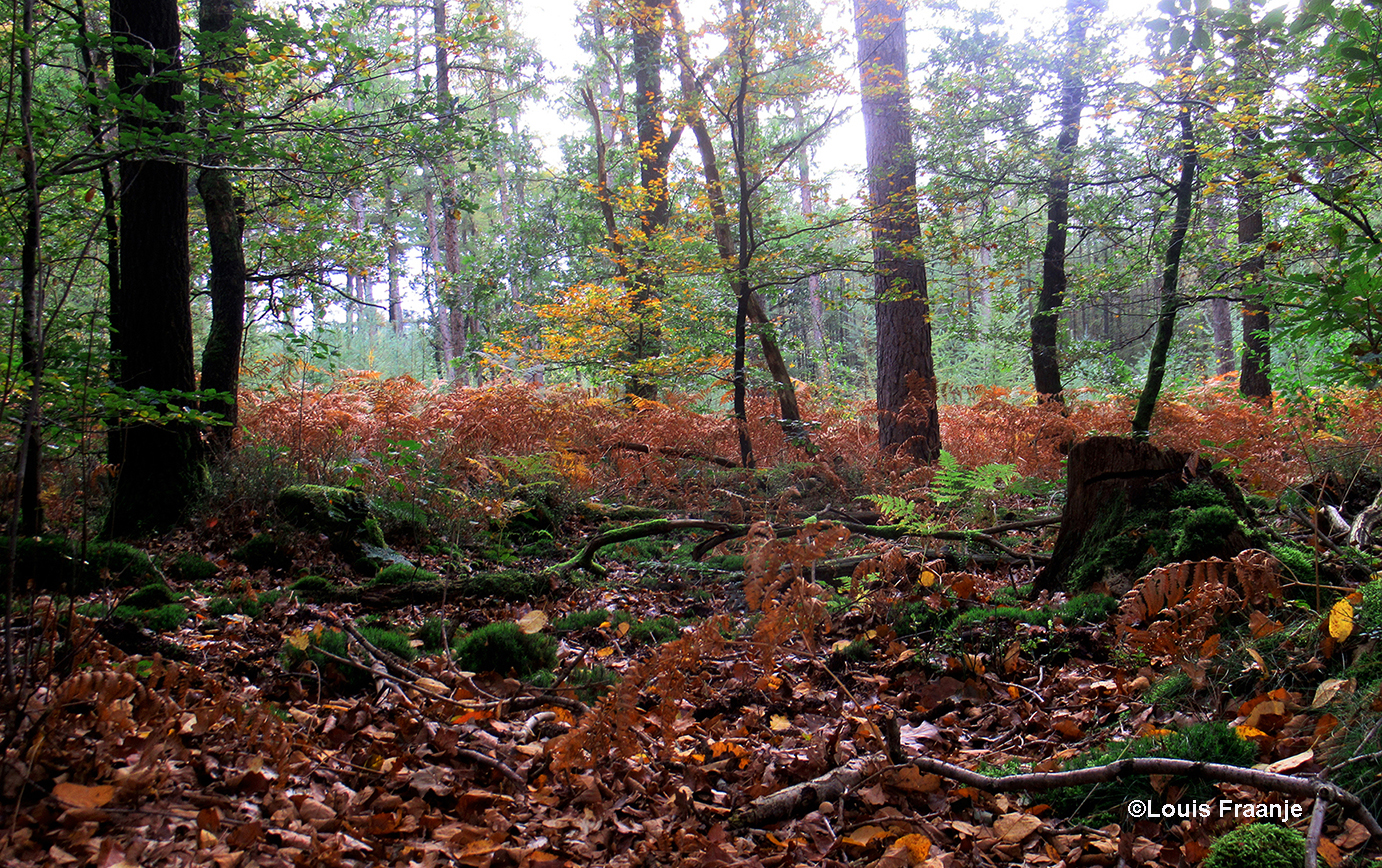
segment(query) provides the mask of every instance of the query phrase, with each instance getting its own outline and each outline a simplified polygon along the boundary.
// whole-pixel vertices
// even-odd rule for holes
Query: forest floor
[[[167,595],[141,610],[123,576],[105,569],[97,590],[71,598],[36,589],[17,610],[16,666],[25,683],[5,697],[0,864],[16,865],[886,866],[1200,864],[1214,838],[1252,814],[1279,813],[1304,833],[1314,801],[1245,786],[1147,774],[1084,789],[989,794],[908,761],[921,756],[993,775],[1087,767],[1127,755],[1188,756],[1309,778],[1328,767],[1375,808],[1381,800],[1382,666],[1361,594],[1375,562],[1299,522],[1328,500],[1346,514],[1374,496],[1382,403],[1361,393],[1268,410],[1238,400],[1224,384],[1162,402],[1153,442],[1210,455],[1253,497],[1264,532],[1313,552],[1310,580],[1273,566],[1285,594],[1269,605],[1203,608],[1170,628],[1180,647],[1139,645],[1126,600],[1029,592],[1062,510],[1062,451],[1089,433],[1124,433],[1130,400],[1081,394],[1065,417],[992,389],[942,414],[952,472],[875,460],[868,410],[808,398],[817,452],[785,444],[765,403],[752,427],[760,469],[732,468],[738,441],[727,419],[672,402],[626,411],[580,393],[512,386],[436,395],[417,383],[354,376],[316,390],[284,389],[248,408],[241,451],[221,464],[209,497],[188,527],[137,544],[159,569]],[[371,497],[391,548],[438,579],[381,584],[355,571],[321,535],[290,526],[272,504],[285,483],[353,484]],[[603,574],[557,569],[598,532],[655,516],[751,527],[697,560],[691,550],[716,532],[679,525],[596,552]],[[1326,865],[1368,864],[1382,849],[1356,817],[1331,807],[1318,850]],[[766,796],[845,768],[854,773],[839,793],[804,795],[774,819],[744,818]],[[916,533],[894,541],[845,532],[836,522],[876,523],[880,496],[896,510],[909,503]],[[86,473],[72,471],[47,504],[54,520],[79,527]],[[479,649],[464,640],[492,623],[513,623],[512,636]],[[983,527],[1000,546],[956,536]],[[473,663],[513,659],[500,673]],[[1182,815],[1138,819],[1147,808]]]

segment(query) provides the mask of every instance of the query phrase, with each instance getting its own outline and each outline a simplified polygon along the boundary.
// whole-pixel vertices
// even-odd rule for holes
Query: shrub
[[[511,671],[520,678],[542,669],[552,667],[556,661],[556,643],[547,635],[524,633],[518,625],[511,622],[495,622],[479,628],[456,643],[454,652],[457,663],[465,669],[476,672],[492,672],[507,676]]]
[[[1214,842],[1203,864],[1204,868],[1299,868],[1305,863],[1305,840],[1299,831],[1288,827],[1266,823],[1255,823],[1239,827],[1220,837]]]

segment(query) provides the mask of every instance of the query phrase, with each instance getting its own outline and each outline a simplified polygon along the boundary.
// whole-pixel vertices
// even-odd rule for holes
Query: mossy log
[[[655,519],[600,533],[590,539],[575,556],[549,569],[550,574],[564,575],[580,568],[602,578],[607,571],[594,560],[600,549],[611,545],[686,530],[716,530],[714,535],[698,544],[692,551],[692,559],[698,561],[719,545],[747,535],[751,526],[710,520],[690,519]],[[1010,559],[1022,562],[1045,562],[1045,556],[1017,552],[1004,545],[993,535],[1010,529],[1048,524],[1051,519],[1041,519],[1030,522],[1022,522],[974,531],[933,531],[921,533],[911,525],[869,525],[852,522],[830,522],[843,526],[853,534],[888,540],[899,540],[908,536],[921,536],[939,540],[983,544],[993,547]],[[779,538],[790,537],[801,531],[804,525],[774,528],[774,534]]]

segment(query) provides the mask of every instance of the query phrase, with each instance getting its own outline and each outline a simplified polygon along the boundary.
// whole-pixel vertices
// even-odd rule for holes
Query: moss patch
[[[456,643],[454,650],[456,662],[465,669],[476,672],[491,672],[503,675],[513,674],[523,677],[540,670],[551,668],[556,663],[556,645],[550,636],[524,633],[518,625],[511,622],[496,622],[477,629]]]
[[[1213,844],[1203,864],[1204,868],[1301,868],[1305,863],[1306,842],[1300,832],[1294,829],[1274,824],[1256,823],[1239,827],[1220,837]]]

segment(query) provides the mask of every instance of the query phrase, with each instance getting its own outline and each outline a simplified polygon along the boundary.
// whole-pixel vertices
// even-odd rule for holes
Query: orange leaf
[[[100,807],[108,803],[115,797],[115,787],[108,785],[86,786],[74,783],[66,782],[54,785],[53,796],[70,807],[89,809]]]

